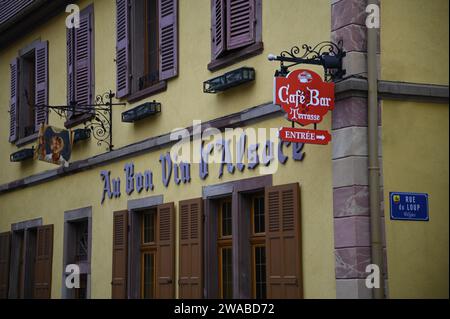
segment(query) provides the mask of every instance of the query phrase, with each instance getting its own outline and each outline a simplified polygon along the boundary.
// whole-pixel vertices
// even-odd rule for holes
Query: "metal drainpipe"
[[[367,28],[367,56],[368,78],[368,150],[369,162],[368,166],[369,174],[369,191],[370,213],[371,237],[371,253],[372,263],[378,265],[380,272],[380,288],[373,288],[373,297],[376,299],[384,299],[383,255],[383,248],[381,232],[380,203],[379,195],[380,191],[379,183],[380,169],[378,159],[378,94],[377,90],[378,78],[377,48],[378,36],[376,28]],[[373,4],[378,5],[378,0],[368,0],[368,4]]]

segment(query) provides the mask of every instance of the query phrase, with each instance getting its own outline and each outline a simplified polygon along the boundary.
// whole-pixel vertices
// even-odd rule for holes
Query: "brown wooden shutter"
[[[11,236],[10,232],[0,233],[0,299],[8,299],[9,279],[9,268],[10,262]]]
[[[89,7],[80,12],[80,24],[79,28],[75,29],[75,45],[74,49],[75,53],[75,96],[76,102],[80,105],[90,105],[93,101],[93,48],[93,11],[92,7]]]
[[[114,212],[113,221],[113,249],[112,272],[112,299],[127,299],[127,276],[128,254],[127,255],[128,247],[128,211],[120,211],[118,212]]]
[[[40,124],[46,124],[48,115],[47,109],[41,106],[48,105],[48,42],[44,41],[40,42],[36,45],[36,52],[35,75],[35,104],[36,108],[35,117],[35,132],[39,131]]]
[[[179,202],[180,221],[179,236],[179,294],[179,298],[184,299],[199,299],[203,297],[203,227],[202,223],[203,209],[203,202],[201,198]]]
[[[178,0],[159,0],[159,56],[160,54],[159,63],[159,76],[160,80],[165,80],[174,77],[178,75]]]
[[[51,295],[52,264],[53,254],[53,225],[45,225],[37,228],[37,240],[35,260],[35,266],[33,294],[33,298],[38,299],[50,299]]]
[[[175,273],[175,247],[174,243],[175,239],[175,224],[174,203],[169,203],[158,206],[157,212],[157,225],[158,229],[157,234],[158,238],[157,245],[157,255],[156,278],[156,297],[163,299],[170,299],[175,297],[174,281]]]
[[[286,185],[267,187],[265,191],[265,206],[266,244],[267,298],[302,298],[301,246],[300,201],[300,194],[299,185],[297,183]]]
[[[230,50],[246,46],[255,42],[255,16],[256,18],[255,9],[255,0],[227,0],[226,10],[227,14],[226,26],[227,32],[227,50]]]
[[[116,0],[116,69],[117,67],[116,81],[117,97],[121,98],[129,94],[130,90],[129,53],[129,0]]]
[[[225,0],[211,0],[211,10],[212,8],[211,17],[212,21],[211,24],[212,28],[211,29],[211,35],[212,41],[211,45],[212,51],[212,58],[215,59],[219,57],[224,51],[226,47],[225,45],[226,37],[226,28],[225,23],[226,19],[225,4]]]
[[[18,137],[18,90],[19,72],[18,68],[19,66],[17,57],[11,61],[10,67],[10,76],[11,74],[10,83],[10,123],[9,142],[15,142]]]

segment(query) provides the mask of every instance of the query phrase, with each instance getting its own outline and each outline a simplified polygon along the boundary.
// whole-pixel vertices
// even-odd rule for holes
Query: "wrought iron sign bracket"
[[[335,81],[340,79],[344,76],[346,72],[343,68],[342,58],[346,56],[346,52],[343,49],[343,44],[340,40],[336,45],[336,43],[329,41],[323,41],[313,47],[306,44],[302,44],[301,48],[297,46],[292,47],[289,51],[282,51],[278,56],[271,54],[268,57],[269,61],[280,61],[280,69],[276,71],[275,76],[286,76],[289,72],[289,68],[300,64],[319,65],[323,66],[325,74],[325,81]]]
[[[97,146],[106,145],[109,152],[112,151],[114,147],[113,143],[112,134],[113,125],[112,116],[112,107],[120,105],[125,107],[126,103],[114,103],[113,99],[116,95],[111,91],[95,96],[95,104],[79,104],[74,101],[69,104],[71,105],[63,105],[53,106],[47,105],[35,106],[38,108],[44,108],[55,113],[61,117],[68,119],[72,116],[88,116],[84,122],[85,128],[92,132],[92,136],[97,142]]]

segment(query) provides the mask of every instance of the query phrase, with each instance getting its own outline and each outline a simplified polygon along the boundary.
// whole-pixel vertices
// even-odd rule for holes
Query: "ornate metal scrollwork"
[[[52,106],[48,105],[35,106],[38,108],[46,108],[47,110],[55,112],[59,116],[69,119],[72,114],[77,114],[78,116],[85,115],[93,115],[87,117],[84,123],[86,129],[89,129],[92,133],[93,138],[97,141],[97,146],[106,145],[109,151],[113,150],[112,133],[112,106],[120,105],[125,106],[125,103],[113,103],[114,94],[111,90],[96,96],[94,100],[94,104],[88,105],[82,105],[72,101],[69,105]]]
[[[329,41],[323,41],[314,46],[303,44],[301,47],[295,46],[288,50],[282,51],[279,56],[269,56],[269,60],[275,60],[280,61],[280,69],[277,74],[283,76],[287,74],[290,67],[300,64],[323,65],[325,72],[325,77],[326,81],[340,79],[345,74],[345,70],[342,69],[342,59],[346,54],[343,50],[343,44],[340,40],[336,45],[336,43]]]

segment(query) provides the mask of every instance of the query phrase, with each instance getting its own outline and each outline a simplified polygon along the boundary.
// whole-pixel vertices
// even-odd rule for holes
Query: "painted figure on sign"
[[[73,140],[73,136],[72,132],[51,127],[52,126],[42,125],[39,131],[38,144],[36,148],[35,154],[35,158],[39,160],[58,165],[61,165],[68,168],[71,154],[72,144]]]
[[[64,158],[62,155],[62,152],[64,148],[64,143],[63,139],[59,136],[52,136],[51,141],[50,148],[52,153],[46,154],[46,160],[55,164],[60,164],[64,166],[68,166],[68,162]]]

